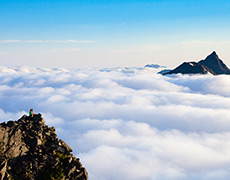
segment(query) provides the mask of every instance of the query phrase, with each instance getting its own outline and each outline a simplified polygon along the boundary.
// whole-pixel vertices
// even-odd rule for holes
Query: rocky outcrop
[[[0,180],[70,180],[87,180],[88,178],[87,172],[78,159],[71,154],[72,150],[63,140],[57,138],[56,132],[54,127],[48,127],[40,114],[30,117],[25,115],[17,121],[12,121],[4,122],[0,124]]]
[[[175,74],[179,73],[184,74],[209,74],[207,73],[214,75],[226,74],[230,74],[230,70],[218,56],[215,51],[213,53],[208,56],[207,57],[205,60],[202,60],[197,63],[198,62],[185,62],[180,65],[174,69],[168,72],[164,73],[164,75],[169,74]]]

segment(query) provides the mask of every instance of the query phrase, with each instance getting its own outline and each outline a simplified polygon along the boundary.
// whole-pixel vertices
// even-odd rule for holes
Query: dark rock
[[[213,72],[217,75],[222,74],[230,74],[230,70],[223,62],[218,56],[215,51],[213,53],[208,56],[207,57],[205,60],[202,60],[198,62],[198,63],[207,67]]]
[[[143,67],[148,68],[157,68],[155,69],[162,68],[166,68],[166,66],[162,66],[157,64],[148,64]]]
[[[209,73],[213,75],[226,74],[230,74],[230,70],[223,62],[218,56],[215,51],[211,54],[204,60],[199,61],[198,63],[194,62],[185,62],[180,65],[174,69],[168,72],[162,74],[164,75],[171,74],[175,74],[179,73],[184,74],[207,74]]]
[[[208,68],[207,67],[195,62],[185,62],[179,66],[173,70],[172,70],[169,72],[164,74],[175,74],[179,73],[184,74],[207,74],[208,72],[212,74],[215,74]]]
[[[69,179],[80,180],[87,180],[88,176],[87,172],[78,159],[71,154],[72,150],[64,141],[58,139],[54,127],[50,128],[46,125],[44,120],[40,114],[29,117],[25,115],[17,121],[10,121],[6,123],[1,123],[0,126],[0,180],[8,180],[12,179],[19,180],[43,180],[60,179],[65,180]]]
[[[159,70],[158,74],[162,74],[163,75],[171,71],[171,69],[164,69],[160,71]]]

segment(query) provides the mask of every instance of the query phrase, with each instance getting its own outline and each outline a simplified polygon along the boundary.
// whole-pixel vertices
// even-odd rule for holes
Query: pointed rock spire
[[[207,56],[205,60],[210,59],[219,59],[219,58],[216,52],[214,51],[209,55]]]
[[[217,55],[216,51],[213,51],[212,54],[209,55],[213,56],[217,56]]]

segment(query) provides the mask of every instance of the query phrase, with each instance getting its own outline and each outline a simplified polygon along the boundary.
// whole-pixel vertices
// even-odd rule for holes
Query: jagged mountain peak
[[[216,75],[221,74],[230,74],[230,70],[218,56],[216,52],[214,51],[213,53],[206,57],[206,59],[204,60],[199,61],[198,63],[207,67],[215,73]]]
[[[219,61],[220,59],[216,52],[214,50],[211,54],[206,57],[205,61]]]
[[[195,62],[189,62],[183,63],[174,69],[164,74],[174,74],[178,73],[185,74],[205,74],[209,73],[214,75],[225,74],[230,74],[230,70],[218,56],[216,52],[214,51],[209,55],[207,56],[205,60],[202,60],[197,63]]]
[[[217,51],[213,51],[209,56],[217,56],[218,57],[217,53],[215,52]]]

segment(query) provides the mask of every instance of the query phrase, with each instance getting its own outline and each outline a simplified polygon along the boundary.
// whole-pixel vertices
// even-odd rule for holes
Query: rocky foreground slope
[[[87,172],[78,159],[71,154],[72,150],[64,141],[57,138],[54,127],[48,127],[45,123],[44,119],[38,114],[31,117],[25,115],[17,121],[8,121],[6,124],[5,122],[0,124],[0,180],[70,180],[87,180],[88,178]]]

